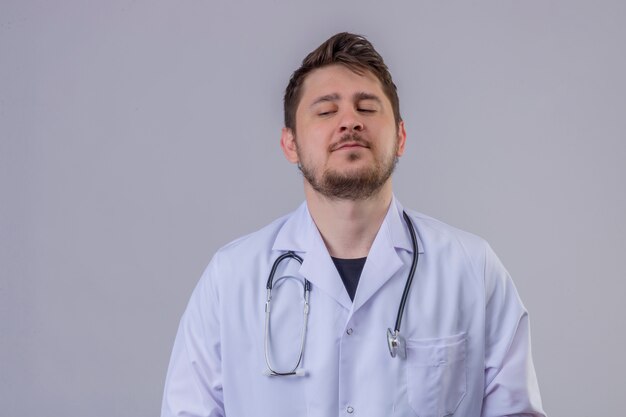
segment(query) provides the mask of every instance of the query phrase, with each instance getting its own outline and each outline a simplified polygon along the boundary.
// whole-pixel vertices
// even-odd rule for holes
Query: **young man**
[[[219,250],[203,275],[180,322],[166,382],[161,416],[411,416],[544,416],[530,352],[528,317],[508,274],[484,240],[417,213],[404,210],[392,192],[391,175],[396,162],[405,150],[406,137],[395,86],[381,57],[364,37],[340,32],[307,56],[290,81],[285,94],[285,124],[280,143],[287,160],[298,165],[303,175],[306,200],[300,208],[259,231],[239,239]]]

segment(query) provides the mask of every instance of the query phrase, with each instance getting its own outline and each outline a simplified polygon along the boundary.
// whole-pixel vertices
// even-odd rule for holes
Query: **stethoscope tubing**
[[[394,328],[397,335],[400,331],[401,323],[405,307],[418,262],[419,255],[419,251],[416,234],[413,224],[407,213],[403,210],[403,215],[404,219],[407,224],[412,242],[412,247],[414,251],[412,262],[407,281],[406,281],[399,307]]]
[[[304,279],[304,297],[303,326],[301,335],[300,352],[297,362],[293,369],[286,372],[281,372],[274,370],[269,357],[269,335],[271,300],[271,294],[274,276],[279,265],[282,261],[289,258],[297,260],[302,266],[303,258],[292,251],[288,251],[280,256],[274,261],[266,285],[267,295],[265,309],[265,330],[264,341],[265,359],[267,367],[266,373],[271,376],[283,376],[300,375],[298,368],[302,360],[306,335],[309,309],[309,297],[311,289],[311,283],[306,279]],[[403,210],[403,217],[408,227],[412,243],[413,255],[411,266],[403,291],[398,310],[393,334],[388,328],[388,340],[390,352],[392,357],[396,356],[399,348],[401,353],[404,350],[403,339],[400,335],[401,322],[408,297],[417,266],[419,257],[419,249],[416,235],[416,231],[412,222],[407,213]]]
[[[273,285],[273,279],[276,271],[280,263],[285,259],[289,258],[296,259],[301,265],[304,259],[290,250],[277,258],[273,265],[266,285],[267,295],[265,309],[265,324],[264,347],[265,358],[268,376],[290,376],[298,374],[297,370],[302,360],[308,322],[309,306],[309,297],[311,286],[308,280],[304,278],[304,298],[303,325],[301,335],[300,352],[294,368],[286,372],[280,372],[275,370],[271,363],[269,355],[269,332],[271,304],[271,292]]]

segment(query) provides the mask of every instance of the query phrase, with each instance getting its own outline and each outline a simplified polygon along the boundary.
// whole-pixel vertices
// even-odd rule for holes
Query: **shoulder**
[[[265,249],[270,250],[279,232],[285,224],[294,214],[294,211],[273,221],[260,229],[238,238],[224,245],[216,251],[216,255],[223,256],[235,255],[241,252],[246,252],[251,251],[256,252]]]
[[[416,227],[422,238],[428,241],[425,243],[436,244],[459,244],[471,251],[477,250],[482,251],[488,245],[484,238],[470,232],[457,228],[437,219],[421,213],[411,210],[406,210],[414,222]]]
[[[495,255],[488,243],[485,239],[477,235],[450,225],[444,222],[424,214],[410,210],[406,210],[413,221],[421,241],[424,246],[424,251],[427,256],[446,256],[450,259],[454,259],[465,263],[474,270],[475,274],[482,277],[484,275],[485,263],[488,258]]]
[[[276,241],[287,232],[284,230],[289,229],[288,225],[296,224],[302,221],[302,214],[305,209],[305,205],[301,205],[298,209],[280,217],[258,230],[238,238],[224,245],[216,251],[209,265],[209,269],[212,268],[217,271],[226,272],[233,268],[241,271],[244,267],[255,267],[276,255],[273,251]],[[290,234],[295,234],[291,230]]]
[[[473,274],[484,287],[487,294],[491,294],[499,287],[512,286],[510,275],[488,242],[483,238],[472,233],[457,228],[426,215],[412,211],[407,211],[415,223],[417,229],[425,248],[425,255],[436,258],[438,262],[450,262],[462,264],[473,271]]]
[[[311,241],[312,237],[317,230],[308,210],[306,202],[303,202],[299,207],[290,213],[277,219],[271,223],[259,230],[250,234],[241,237],[220,248],[217,253],[218,256],[234,256],[241,253],[245,253],[249,257],[257,255],[261,257],[277,251],[293,251],[295,252],[306,251],[307,244]]]
[[[258,230],[238,238],[219,248],[213,255],[208,265],[201,276],[198,286],[205,292],[214,294],[221,293],[224,285],[236,287],[238,282],[247,282],[254,275],[254,271],[261,270],[272,257],[272,247],[275,240],[287,221],[295,214],[292,212],[275,220]]]

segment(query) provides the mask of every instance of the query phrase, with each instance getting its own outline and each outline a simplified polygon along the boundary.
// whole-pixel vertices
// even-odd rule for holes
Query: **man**
[[[530,352],[528,318],[510,278],[490,247],[481,239],[415,212],[406,212],[392,193],[391,175],[397,160],[405,150],[406,134],[395,86],[381,57],[364,37],[340,32],[307,56],[290,81],[285,94],[285,123],[280,144],[287,159],[301,168],[306,200],[297,210],[259,231],[230,243],[216,253],[194,292],[180,324],[165,385],[162,416],[426,416],[544,416]]]

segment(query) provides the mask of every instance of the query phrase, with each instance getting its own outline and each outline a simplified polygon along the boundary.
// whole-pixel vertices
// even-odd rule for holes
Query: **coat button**
[[[350,335],[353,333],[353,329],[352,328],[348,328],[346,331],[347,334]]]
[[[354,408],[352,406],[348,406],[346,410],[349,414],[352,414],[354,412]]]

